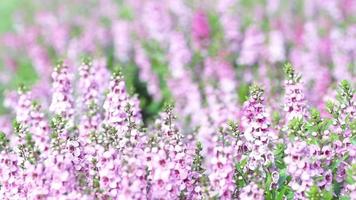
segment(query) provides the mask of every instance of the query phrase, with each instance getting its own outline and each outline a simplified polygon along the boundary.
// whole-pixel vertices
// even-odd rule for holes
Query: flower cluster
[[[34,102],[30,91],[20,88],[15,116],[16,122],[13,127],[13,133],[1,134],[1,166],[1,196],[5,198],[50,198],[54,197],[71,198],[95,198],[142,199],[213,198],[228,199],[235,198],[262,199],[270,195],[278,195],[300,199],[311,198],[316,195],[333,195],[353,197],[352,188],[354,184],[352,176],[356,153],[352,136],[355,132],[352,107],[346,109],[336,106],[341,104],[354,105],[354,92],[349,83],[345,82],[339,85],[337,103],[329,104],[329,110],[334,115],[347,117],[334,118],[335,124],[328,118],[321,118],[320,113],[313,108],[303,119],[296,115],[292,120],[286,118],[287,126],[281,130],[273,129],[265,107],[263,90],[255,84],[250,87],[250,94],[241,111],[241,117],[236,114],[236,119],[241,119],[241,128],[238,123],[218,121],[222,125],[210,133],[210,138],[205,151],[194,135],[183,135],[183,130],[176,124],[175,109],[168,107],[152,125],[144,129],[137,98],[127,93],[124,77],[114,74],[111,79],[106,94],[99,87],[99,81],[95,76],[94,65],[90,62],[82,65],[77,72],[79,76],[78,107],[69,100],[73,91],[70,86],[75,84],[68,78],[67,67],[56,68],[53,74],[53,87],[56,88],[50,108],[52,112],[49,119],[42,113],[39,104]],[[330,132],[338,129],[341,123],[342,135]],[[334,184],[338,184],[341,190],[333,191]],[[277,153],[281,146],[285,146],[285,151]],[[68,105],[69,110],[62,109],[64,105]],[[286,92],[286,99],[291,95]],[[285,114],[292,114],[291,109]],[[77,120],[79,125],[75,126]]]
[[[356,10],[353,2],[349,0],[308,1],[244,1],[226,0],[210,1],[154,0],[101,0],[95,1],[75,0],[62,0],[60,4],[50,1],[29,0],[16,16],[11,32],[0,34],[0,87],[0,199],[88,199],[151,200],[266,199],[329,200],[333,199],[356,200],[356,100],[355,91],[356,29],[353,21]],[[65,60],[53,68],[53,61]],[[20,84],[18,91],[13,89]]]

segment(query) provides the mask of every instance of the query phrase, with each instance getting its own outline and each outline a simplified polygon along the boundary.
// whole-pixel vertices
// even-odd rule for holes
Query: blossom
[[[241,51],[241,55],[237,58],[237,63],[241,65],[250,65],[254,64],[257,60],[258,56],[260,56],[262,52],[262,45],[265,41],[265,37],[257,27],[253,26],[252,26],[250,27],[249,27],[245,33],[245,35],[242,44]]]
[[[250,153],[249,157],[249,161],[247,167],[252,170],[261,169],[261,167],[265,166],[273,162],[274,159],[271,147],[272,142],[277,138],[270,128],[270,123],[268,120],[267,115],[264,104],[263,90],[256,85],[253,85],[250,90],[250,96],[249,100],[245,102],[243,110],[242,125],[245,130],[244,133],[244,137],[247,143],[246,145]]]
[[[191,170],[190,170],[192,159],[192,155],[187,154],[187,146],[182,143],[182,137],[174,123],[173,114],[169,108],[165,113],[162,113],[160,119],[156,122],[159,127],[159,132],[160,136],[157,142],[157,147],[152,147],[150,152],[148,155],[148,168],[151,174],[148,179],[152,180],[151,184],[151,189],[149,193],[150,197],[154,199],[169,198],[174,198],[178,196],[183,192],[188,189],[187,186],[189,182]]]
[[[11,21],[11,33],[1,34],[0,75],[0,199],[131,199],[135,200],[188,199],[262,199],[275,198],[289,199],[326,198],[355,199],[355,176],[356,146],[354,141],[356,108],[354,91],[356,50],[355,41],[356,26],[348,22],[352,17],[354,7],[350,0],[305,1],[301,7],[288,2],[271,1],[267,4],[228,0],[202,2],[168,0],[96,1],[62,0],[60,4],[52,2],[28,1],[32,12],[18,12]],[[62,58],[67,61],[52,69],[52,62]],[[288,60],[294,65],[285,64],[285,79],[281,62]],[[18,84],[22,85],[17,93],[11,90]]]
[[[144,4],[143,13],[142,12],[142,17],[145,21],[144,26],[148,29],[146,29],[150,38],[154,39],[160,42],[165,42],[168,38],[168,34],[170,33],[172,24],[171,18],[168,11],[167,7],[162,4],[162,2],[148,1],[148,2]]]
[[[210,39],[210,28],[207,16],[205,12],[201,10],[197,10],[199,11],[196,11],[193,17],[192,24],[192,35],[193,39],[196,44],[198,48],[202,48],[206,46]]]
[[[52,88],[53,92],[52,97],[52,101],[49,110],[53,112],[54,114],[63,116],[67,119],[71,119],[73,117],[74,113],[74,105],[72,93],[72,90],[71,75],[69,71],[69,66],[65,65],[60,64],[60,65],[56,67],[54,72],[52,74],[53,81]]]
[[[137,109],[137,102],[128,95],[126,91],[126,87],[125,83],[120,75],[117,75],[112,77],[109,85],[110,89],[109,93],[108,93],[103,106],[105,110],[105,123],[114,127],[119,131],[121,131],[126,128],[128,121],[127,123],[126,119],[128,115],[127,109]],[[141,120],[138,112],[133,112],[133,121],[138,122]]]
[[[80,69],[80,80],[79,84],[81,89],[81,97],[80,102],[83,106],[82,110],[87,113],[81,116],[81,121],[79,129],[80,140],[86,143],[90,142],[90,134],[98,129],[101,122],[102,118],[98,110],[98,108],[100,101],[100,96],[99,83],[95,76],[97,72],[95,68],[90,64],[83,64]]]
[[[117,21],[113,26],[112,31],[114,36],[115,52],[116,56],[119,60],[123,62],[127,62],[129,59],[129,54],[132,46],[131,44],[130,31],[129,27],[129,23],[124,21]]]
[[[255,182],[254,184],[253,182],[243,188],[242,189],[240,192],[239,198],[242,199],[246,199],[251,200],[253,199],[260,200],[264,199],[263,194],[263,190],[258,187]]]
[[[292,142],[287,145],[286,156],[284,160],[287,165],[287,172],[292,178],[289,184],[295,193],[295,197],[300,198],[306,198],[306,192],[313,184],[313,179],[312,179],[315,174],[312,173],[313,167],[310,160],[309,160],[312,153],[305,141],[294,141],[292,144]]]
[[[300,79],[300,75],[296,74],[296,73],[290,64],[286,64],[285,66],[285,70],[287,75],[287,80],[285,81],[285,85],[284,110],[285,110],[287,114],[286,119],[287,119],[287,123],[293,119],[294,118],[302,118],[302,119],[307,117],[306,102],[306,98],[305,100],[303,85]]]
[[[233,160],[234,160],[232,156],[234,155],[232,151],[234,150],[233,146],[223,146],[218,144],[213,151],[213,156],[210,162],[212,171],[209,175],[210,185],[212,189],[212,196],[218,195],[222,199],[231,199],[233,195],[235,187],[233,181],[234,169]]]

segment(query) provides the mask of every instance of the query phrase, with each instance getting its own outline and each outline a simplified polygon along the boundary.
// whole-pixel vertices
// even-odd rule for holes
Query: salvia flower
[[[291,65],[289,63],[284,66],[284,68],[287,78],[285,81],[285,85],[284,110],[287,114],[286,119],[287,119],[287,123],[294,118],[303,118],[307,117],[306,99],[305,99],[303,86],[300,75],[297,74]]]
[[[62,116],[67,119],[71,119],[73,117],[74,113],[74,105],[72,93],[72,90],[71,75],[69,71],[69,67],[68,66],[63,64],[59,64],[55,69],[55,70],[52,74],[53,81],[52,88],[53,92],[52,97],[52,101],[49,110],[55,114],[55,115],[59,115]]]
[[[312,167],[310,161],[310,150],[306,142],[302,141],[294,141],[293,143],[289,143],[285,152],[286,156],[284,160],[287,166],[287,173],[291,176],[291,180],[289,184],[294,192],[295,197],[298,198],[305,199],[307,195],[306,193],[313,184],[313,174],[311,173]]]
[[[197,10],[199,11],[196,11],[193,17],[192,26],[192,36],[196,46],[199,48],[203,48],[207,46],[209,42],[210,38],[210,28],[208,18],[205,12],[201,10]]]
[[[250,170],[262,170],[262,167],[266,166],[273,163],[274,157],[272,150],[273,141],[277,138],[270,128],[270,122],[268,121],[267,114],[265,110],[263,91],[259,86],[253,85],[250,89],[250,96],[249,100],[245,102],[243,110],[242,126],[245,130],[244,133],[244,137],[247,143],[247,147],[249,152],[249,160],[247,166]]]
[[[251,183],[243,188],[242,189],[240,192],[239,197],[239,199],[258,200],[263,200],[264,198],[263,193],[264,193],[262,189],[259,188],[257,184],[252,182],[253,183]]]
[[[353,23],[355,6],[352,0],[306,1],[302,2],[273,0],[267,2],[223,0],[212,1],[142,0],[121,1],[111,0],[90,1],[80,0],[43,1],[31,0],[24,6],[18,8],[9,33],[0,34],[0,77],[0,199],[88,199],[150,200],[241,199],[356,199],[356,147],[355,143],[356,125],[355,85],[356,27]],[[28,89],[21,87],[18,93],[10,90],[21,81]],[[62,58],[68,61],[53,68],[51,62]],[[80,64],[80,59],[89,56],[99,57]],[[162,109],[166,103],[175,103],[175,108]],[[284,79],[282,66],[289,59],[295,68],[286,63]],[[256,80],[264,89],[252,84]],[[114,72],[118,69],[122,69],[122,74]]]

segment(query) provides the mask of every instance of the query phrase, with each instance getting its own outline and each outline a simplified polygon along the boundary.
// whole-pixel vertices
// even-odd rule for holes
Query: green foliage
[[[284,66],[284,71],[287,79],[295,82],[299,82],[301,78],[301,76],[297,74],[296,73],[294,69],[290,63],[286,63]]]
[[[34,142],[32,138],[32,134],[31,133],[27,133],[25,137],[26,144],[30,147],[33,148],[34,146]]]
[[[329,128],[333,123],[334,122],[330,119],[322,119],[318,110],[314,108],[312,108],[310,112],[310,120],[308,121],[306,126],[307,132],[311,134],[311,137],[309,137],[309,142],[315,144],[319,143],[323,143],[325,141],[322,141],[322,136],[324,135],[324,131],[328,130]]]
[[[236,141],[240,140],[240,138],[241,132],[239,128],[239,124],[235,122],[232,120],[228,120],[227,125],[228,123],[228,133],[233,137],[237,139]]]
[[[12,18],[16,11],[19,7],[21,4],[26,3],[26,0],[1,0],[0,7],[0,33],[11,31],[14,27],[13,26],[13,22]]]
[[[156,101],[148,94],[147,90],[146,83],[141,82],[138,78],[138,70],[136,66],[135,79],[135,83],[134,85],[137,93],[139,94],[141,102],[141,108],[143,108],[143,113],[144,121],[146,122],[154,118],[162,109],[165,103],[172,102],[172,97],[169,88],[167,84],[167,78],[169,78],[169,72],[165,54],[159,43],[155,41],[152,40],[144,42],[144,48],[146,53],[150,60],[153,71],[158,77],[161,91],[163,96],[160,101]]]
[[[121,19],[125,19],[126,20],[131,21],[133,20],[135,16],[134,17],[134,12],[132,8],[126,4],[122,3],[120,3],[119,10],[119,15]]]
[[[208,51],[209,55],[211,56],[215,56],[219,53],[222,46],[223,39],[224,37],[222,27],[221,27],[219,19],[220,19],[218,14],[216,13],[209,13],[208,16],[209,23],[211,30],[211,38],[210,45]]]
[[[348,160],[349,159],[349,155],[345,154],[347,155],[344,155],[343,157],[335,159],[332,161],[329,167],[329,169],[333,171],[333,173],[337,173],[336,172],[338,168],[340,163]]]
[[[277,168],[281,170],[283,170],[286,166],[284,162],[285,153],[284,152],[286,148],[286,145],[281,143],[280,143],[276,145],[276,148],[274,152],[275,162]]]
[[[278,125],[281,119],[281,116],[279,112],[277,111],[273,111],[272,114],[272,121],[273,125]]]
[[[337,105],[333,102],[331,101],[327,101],[326,104],[326,109],[332,116],[335,120],[339,120],[340,116],[340,110]]]
[[[340,200],[351,200],[349,196],[342,196],[341,195]]]
[[[55,132],[59,132],[63,130],[63,128],[64,130],[67,122],[62,116],[58,115],[57,115],[51,120],[50,125],[51,129]]]
[[[267,173],[267,175],[265,179],[264,186],[265,198],[266,200],[270,200],[274,199],[275,192],[276,191],[272,189],[272,177],[271,173]]]
[[[282,185],[278,190],[275,196],[275,200],[283,200],[285,199],[290,200],[294,199],[294,194],[291,188],[287,185]]]
[[[352,134],[351,138],[351,142],[355,142],[356,123],[348,111],[348,107],[353,106],[354,102],[353,101],[354,94],[354,90],[349,82],[345,80],[342,80],[337,89],[336,102],[328,101],[326,104],[326,110],[332,115],[333,119],[332,119],[335,126],[339,126],[343,131],[350,130]]]
[[[333,181],[331,191],[333,191],[334,195],[334,200],[335,198],[335,197],[340,199],[340,194],[343,187],[343,183],[342,182],[340,183],[336,181]],[[337,172],[333,172],[334,174]]]
[[[351,85],[347,80],[343,80],[339,85],[337,92],[337,97],[336,97],[338,101],[342,104],[347,105],[351,105],[351,102],[353,98],[354,92],[355,92]]]
[[[294,194],[288,183],[290,181],[290,177],[286,174],[286,169],[281,169],[283,170],[279,170],[279,178],[277,184],[276,183],[272,183],[272,174],[268,173],[266,178],[265,181],[265,189],[264,187],[265,195],[265,199],[268,200],[283,200],[285,199],[292,200],[294,196]]]
[[[318,186],[313,185],[308,192],[307,195],[310,200],[332,200],[333,198],[333,194],[329,191],[324,190],[320,190]]]
[[[247,185],[248,181],[246,176],[245,178],[244,169],[248,161],[248,159],[244,159],[235,164],[235,168],[234,179],[235,187],[238,191],[241,187],[242,188]]]
[[[198,183],[203,190],[203,193],[205,193],[205,196],[208,192],[207,189],[209,184],[209,180],[206,174],[205,173],[205,169],[203,168],[203,164],[204,158],[201,153],[203,148],[201,142],[197,142],[195,152],[192,169],[199,174],[197,179],[194,181],[198,182]],[[182,198],[185,199],[187,198]],[[183,192],[182,194],[184,194]]]
[[[32,64],[30,60],[26,58],[19,58],[18,60],[17,58],[18,64],[18,68],[17,68],[15,73],[9,83],[5,85],[0,84],[0,115],[6,112],[6,110],[3,106],[3,98],[4,100],[3,92],[6,90],[12,90],[18,88],[19,86],[23,86],[23,88],[28,88],[35,84],[38,79],[38,75],[34,69]],[[0,68],[1,70],[1,65]]]
[[[350,128],[352,136],[351,134],[351,143],[354,145],[356,145],[356,120],[353,120],[350,124]]]
[[[310,116],[311,122],[316,124],[320,122],[321,120],[320,113],[316,108],[312,108],[310,111],[311,117]]]
[[[347,168],[346,174],[347,178],[346,176],[346,183],[352,185],[356,183],[356,178],[355,180],[356,174],[356,163],[354,163],[348,170]]]
[[[195,152],[195,156],[193,161],[193,165],[192,169],[197,172],[201,174],[205,171],[202,165],[203,163],[203,159],[204,159],[202,155],[201,156],[202,146],[201,142],[197,142]]]
[[[284,169],[280,169],[279,173],[278,188],[281,188],[287,185],[288,185],[289,182],[291,178],[292,177],[288,176],[286,169],[287,168],[282,168]]]
[[[259,100],[262,100],[264,92],[264,90],[258,85],[254,83],[254,84],[251,85],[249,89],[249,97],[252,98]]]
[[[302,118],[294,118],[289,122],[288,127],[289,135],[296,137],[306,138],[307,134],[306,133],[305,123]]]
[[[271,30],[270,19],[268,18],[263,18],[261,22],[261,27],[264,32],[269,32]]]
[[[0,132],[0,152],[7,148],[8,143],[9,145],[9,140],[4,132]]]
[[[53,117],[54,118],[50,121],[50,125],[52,132],[50,136],[51,138],[52,147],[56,150],[60,150],[61,145],[65,142],[60,138],[60,134],[61,134],[65,131],[67,124],[67,120],[65,120],[62,116],[58,115],[57,115]]]
[[[335,133],[331,133],[330,136],[330,142],[334,142],[338,140],[340,140],[340,136],[339,135]]]
[[[202,54],[200,53],[202,52],[196,51],[195,51],[192,56],[191,61],[189,65],[190,68],[194,68],[194,67],[203,63],[204,62],[204,58]]]
[[[14,131],[20,142],[21,141],[17,148],[19,152],[19,156],[23,159],[21,163],[20,162],[21,167],[24,167],[25,162],[30,162],[28,163],[34,164],[37,160],[39,154],[40,154],[39,150],[35,148],[35,143],[33,140],[32,135],[29,131],[28,133],[28,128],[19,122],[15,120],[13,123],[13,127]]]
[[[186,190],[182,190],[184,191],[181,191],[178,198],[179,200],[183,200],[187,199],[185,192],[186,194]]]
[[[118,144],[121,138],[120,138],[121,136],[117,134],[118,130],[114,127],[109,125],[103,125],[102,127],[103,129],[99,134],[96,142],[102,145],[105,149],[109,149],[111,147],[115,148],[118,147]]]
[[[130,95],[134,95],[137,94],[140,100],[140,106],[142,110],[143,119],[145,123],[152,120],[160,112],[163,107],[164,103],[164,100],[160,101],[154,101],[153,97],[149,95],[146,85],[146,83],[142,82],[139,78],[139,73],[138,68],[133,62],[129,62],[127,63],[118,63],[120,64],[112,67],[111,66],[111,71],[113,71],[113,73],[119,73],[124,75],[126,86]]]
[[[242,83],[239,88],[238,91],[238,97],[240,104],[243,104],[248,98],[249,93],[250,93],[249,89],[249,85],[247,84]]]
[[[21,84],[23,84],[27,86],[31,86],[32,85],[37,81],[38,77],[38,76],[32,64],[29,60],[25,59],[21,59],[23,60],[20,60],[19,68],[17,70],[15,75],[12,80],[11,85],[12,86],[17,86]]]
[[[245,7],[245,8],[249,8],[250,9],[257,5],[264,5],[266,1],[267,0],[241,0],[241,5]]]
[[[20,123],[18,121],[14,120],[12,124],[13,129],[15,134],[19,134],[21,132],[21,128],[22,128]]]

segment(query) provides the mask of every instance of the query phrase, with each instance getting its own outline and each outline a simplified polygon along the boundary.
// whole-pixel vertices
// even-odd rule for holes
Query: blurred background
[[[159,112],[165,103],[174,101],[178,107],[190,107],[188,113],[192,113],[196,107],[203,107],[210,102],[205,97],[213,91],[218,96],[217,91],[230,94],[232,101],[237,104],[243,103],[248,93],[248,86],[253,82],[258,82],[265,87],[271,105],[279,105],[283,83],[283,71],[281,67],[286,61],[291,62],[302,75],[306,88],[307,99],[316,107],[322,107],[327,98],[335,96],[332,91],[340,80],[348,79],[355,85],[356,31],[356,4],[354,0],[307,0],[284,1],[280,0],[222,0],[218,1],[135,0],[131,1],[117,0],[53,0],[49,1],[33,0],[0,0],[0,114],[7,114],[15,95],[12,91],[22,84],[32,87],[43,104],[47,106],[50,96],[51,72],[58,61],[65,60],[74,68],[80,65],[83,59],[102,60],[109,70],[122,72],[125,76],[129,92],[139,96],[145,119],[149,120]]]

